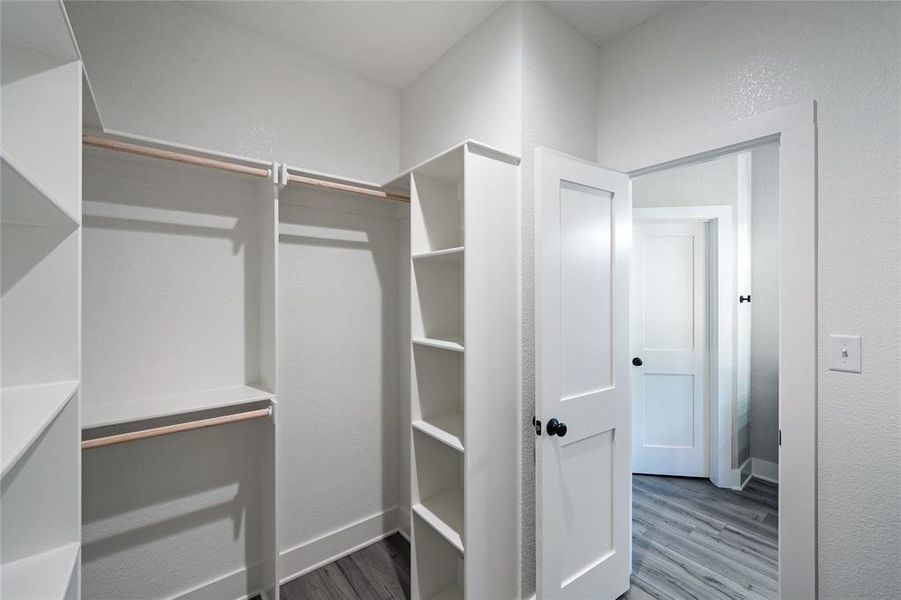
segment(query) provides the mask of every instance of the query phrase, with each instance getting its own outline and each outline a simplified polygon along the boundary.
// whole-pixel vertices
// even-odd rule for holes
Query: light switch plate
[[[861,373],[861,336],[839,335],[831,334],[829,338],[830,347],[829,352],[829,369],[833,371],[838,371],[854,373]]]

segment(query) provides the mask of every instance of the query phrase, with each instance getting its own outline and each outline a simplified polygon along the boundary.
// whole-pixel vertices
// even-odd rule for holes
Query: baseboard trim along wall
[[[754,477],[771,483],[778,484],[778,463],[756,458],[752,458],[752,474]]]
[[[295,547],[281,552],[279,565],[280,583],[284,583],[332,562],[396,532],[400,533],[409,539],[405,532],[399,530],[398,524],[409,523],[409,512],[397,507],[393,507],[339,529],[308,541]],[[247,581],[251,579],[253,569],[259,569],[261,565],[254,565],[247,569],[239,569],[220,578],[198,586],[176,596],[177,600],[204,600],[210,598],[229,598],[237,600],[245,600],[249,597]],[[402,522],[399,517],[402,512],[406,512],[407,520]]]
[[[402,536],[409,542],[411,542],[411,513],[408,507],[398,507],[398,533]]]
[[[281,552],[279,566],[280,583],[284,583],[336,560],[398,531],[399,507],[393,507],[344,527]]]

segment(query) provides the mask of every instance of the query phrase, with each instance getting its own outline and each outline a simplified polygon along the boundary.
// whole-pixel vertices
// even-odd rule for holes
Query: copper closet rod
[[[265,178],[269,176],[269,169],[249,166],[211,158],[203,157],[95,136],[85,135],[82,142],[86,145],[159,159],[166,160],[221,170],[229,172]],[[401,194],[320,179],[314,177],[288,174],[288,181],[294,183],[341,192],[350,193],[386,200],[406,202],[411,201],[408,196]]]
[[[271,416],[271,407],[259,409],[176,424],[103,437],[82,441],[81,446],[83,450],[128,442],[143,439],[162,436],[180,432],[267,417]]]

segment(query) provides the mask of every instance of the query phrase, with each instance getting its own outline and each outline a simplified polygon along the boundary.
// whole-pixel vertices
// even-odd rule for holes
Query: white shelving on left
[[[0,458],[3,480],[0,516],[0,545],[3,549],[0,571],[0,598],[76,599],[80,593],[81,460],[79,410],[80,382],[80,310],[82,66],[62,2],[0,2],[0,77],[3,119],[0,128],[0,275],[2,279],[0,347]]]

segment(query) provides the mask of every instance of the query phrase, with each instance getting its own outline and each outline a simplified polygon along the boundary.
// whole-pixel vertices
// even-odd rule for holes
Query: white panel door
[[[631,384],[633,432],[632,443],[632,471],[637,473],[708,477],[707,393],[708,367],[708,223],[695,221],[646,222],[635,220],[631,285],[631,347],[632,351]]]
[[[631,549],[631,498],[628,347],[628,287],[631,227],[630,181],[626,175],[545,149],[536,149],[536,417],[541,426],[537,441],[537,554],[538,598],[613,600],[629,589]]]

